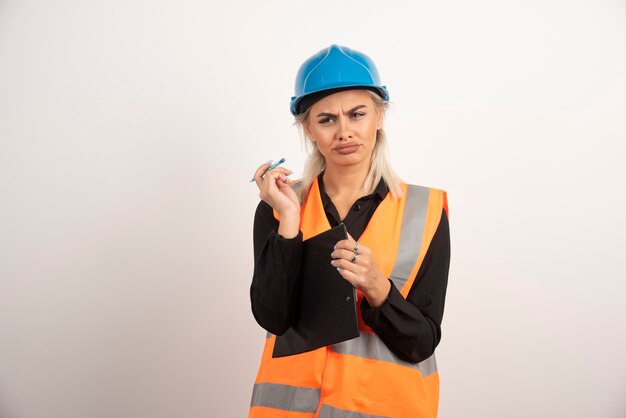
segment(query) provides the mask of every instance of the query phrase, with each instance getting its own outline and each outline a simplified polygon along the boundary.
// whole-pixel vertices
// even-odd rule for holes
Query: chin
[[[365,159],[364,160],[363,156],[350,154],[349,155],[339,156],[333,159],[333,163],[340,166],[346,166],[355,165],[363,163]]]

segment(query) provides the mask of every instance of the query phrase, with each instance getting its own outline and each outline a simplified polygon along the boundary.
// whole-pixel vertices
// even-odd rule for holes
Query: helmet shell
[[[344,46],[333,44],[307,59],[300,67],[296,76],[295,89],[295,95],[291,97],[290,111],[295,117],[301,113],[300,104],[303,98],[311,94],[326,90],[363,86],[375,91],[385,100],[389,100],[389,95],[385,86],[381,84],[378,70],[370,57],[360,52]]]

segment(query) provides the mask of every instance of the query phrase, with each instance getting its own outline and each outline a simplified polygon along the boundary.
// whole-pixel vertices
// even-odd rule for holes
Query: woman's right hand
[[[297,214],[299,218],[300,204],[296,194],[290,186],[288,176],[293,172],[283,167],[278,167],[265,173],[266,169],[271,166],[271,163],[265,163],[258,167],[254,175],[254,179],[260,191],[259,197],[277,211],[281,217],[287,214]]]

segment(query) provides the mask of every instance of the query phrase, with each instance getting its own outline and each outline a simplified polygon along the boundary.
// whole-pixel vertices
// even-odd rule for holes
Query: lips
[[[359,146],[358,144],[353,143],[351,144],[345,144],[335,148],[336,151],[343,154],[351,153],[357,150]]]

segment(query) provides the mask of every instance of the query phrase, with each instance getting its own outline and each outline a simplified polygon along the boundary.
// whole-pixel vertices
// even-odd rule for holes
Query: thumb
[[[347,234],[348,234],[348,238],[351,240],[357,241],[355,240],[354,239],[350,234],[349,231]]]

